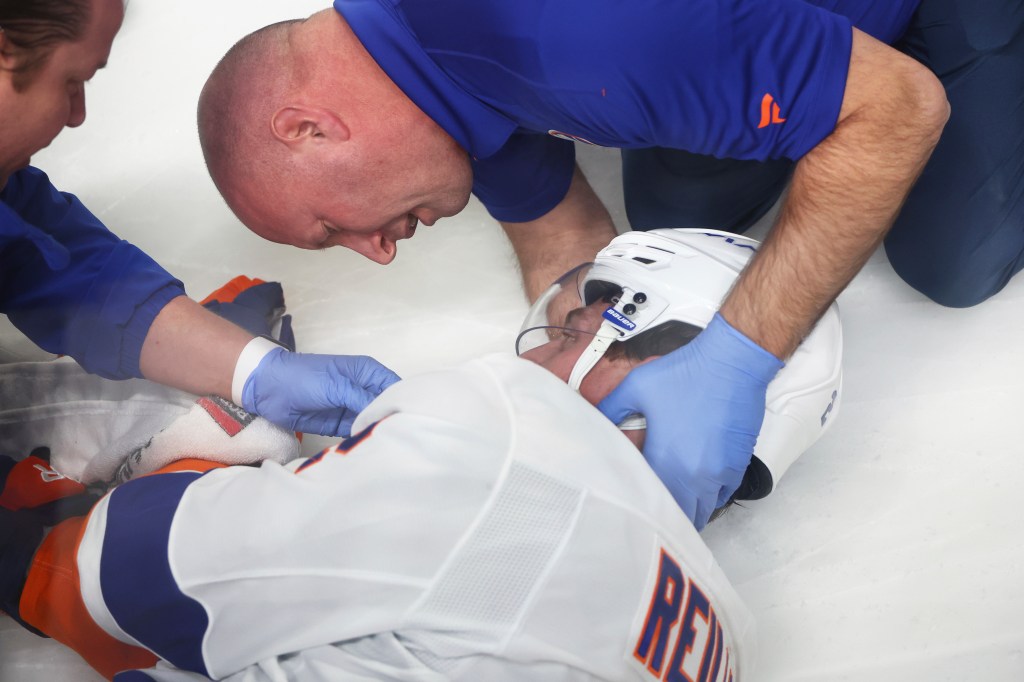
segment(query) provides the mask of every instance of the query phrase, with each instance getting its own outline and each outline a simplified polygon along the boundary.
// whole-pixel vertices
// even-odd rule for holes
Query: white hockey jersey
[[[599,412],[542,368],[512,356],[494,355],[456,368],[406,379],[383,393],[358,419],[351,438],[317,456],[288,464],[163,474],[132,480],[113,491],[95,508],[79,547],[78,562],[85,605],[98,624],[118,639],[147,647],[170,664],[123,677],[127,680],[229,679],[235,682],[294,680],[471,680],[475,682],[607,680],[750,681],[755,646],[753,620],[699,536],[639,453]]]

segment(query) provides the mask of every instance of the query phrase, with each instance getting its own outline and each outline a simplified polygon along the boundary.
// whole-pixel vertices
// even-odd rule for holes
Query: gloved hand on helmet
[[[714,510],[726,503],[740,484],[752,456],[765,413],[765,398],[768,384],[783,366],[782,362],[747,338],[716,313],[708,326],[690,343],[662,357],[643,364],[630,372],[622,383],[599,404],[598,408],[614,423],[621,423],[629,414],[640,413],[648,420],[643,455],[698,530],[704,528]]]

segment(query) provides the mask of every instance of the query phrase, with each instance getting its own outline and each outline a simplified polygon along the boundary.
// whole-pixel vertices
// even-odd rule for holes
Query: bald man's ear
[[[289,145],[305,143],[332,143],[348,141],[350,134],[349,129],[337,113],[321,107],[289,106],[278,110],[273,116],[271,122],[272,132],[276,139]]]

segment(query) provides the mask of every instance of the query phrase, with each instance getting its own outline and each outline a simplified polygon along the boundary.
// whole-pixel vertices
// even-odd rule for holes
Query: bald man
[[[455,215],[466,206],[473,181],[467,150],[413,102],[379,68],[333,9],[304,21],[284,22],[267,27],[233,48],[203,89],[200,107],[200,129],[205,157],[214,181],[235,213],[251,230],[268,239],[313,250],[343,245],[377,262],[387,264],[397,255],[396,241],[411,237],[420,223],[431,225],[439,218]],[[607,234],[590,255],[615,235]],[[291,36],[302,36],[297,43],[290,42]]]
[[[398,241],[464,207],[471,190],[503,225],[518,255],[530,299],[575,263],[590,257],[615,234],[611,219],[574,163],[573,141],[627,149],[658,148],[699,155],[703,162],[670,185],[685,188],[709,176],[729,181],[721,200],[747,223],[765,211],[792,173],[788,198],[768,239],[720,310],[730,350],[700,337],[683,352],[671,354],[641,389],[627,380],[600,405],[615,422],[636,411],[648,416],[647,456],[665,459],[684,441],[713,454],[714,465],[695,473],[727,499],[737,471],[745,470],[763,416],[764,392],[752,378],[772,375],[880,242],[939,138],[949,110],[942,84],[923,64],[885,45],[906,32],[918,3],[838,0],[825,9],[793,0],[748,3],[738,0],[620,3],[612,0],[509,3],[492,0],[337,0],[333,7],[302,21],[274,25],[243,40],[226,55],[203,91],[199,111],[200,133],[211,175],[233,210],[256,234],[311,250],[342,244],[382,264],[395,258]],[[733,227],[703,211],[669,215],[661,226]],[[758,170],[761,161],[783,157],[796,162],[771,166],[753,179],[712,166],[729,157]]]

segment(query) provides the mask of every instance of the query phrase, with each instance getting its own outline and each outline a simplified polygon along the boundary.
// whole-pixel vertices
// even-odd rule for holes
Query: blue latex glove
[[[687,345],[632,370],[621,384],[597,406],[616,425],[635,412],[647,417],[647,431],[643,455],[699,531],[704,527],[713,511],[727,502],[740,483],[751,458],[764,415],[767,385],[784,364],[740,333],[716,313],[708,327]]]
[[[274,348],[262,359],[246,380],[242,392],[242,407],[275,423],[295,431],[342,437],[349,436],[354,419],[378,394],[401,379],[398,375],[372,358],[365,356],[340,356],[291,352],[281,348]]]

